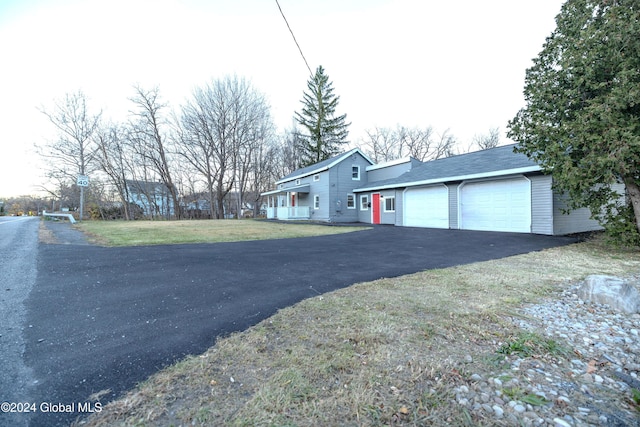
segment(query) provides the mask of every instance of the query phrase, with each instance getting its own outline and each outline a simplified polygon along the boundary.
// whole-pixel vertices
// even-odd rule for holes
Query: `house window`
[[[353,165],[352,168],[352,180],[360,180],[360,166],[356,165]]]
[[[369,196],[367,195],[361,195],[360,198],[360,209],[363,211],[367,211],[369,208]]]
[[[313,176],[313,181],[316,182],[320,180],[320,176],[321,175],[317,174]]]
[[[300,179],[296,179],[295,184],[296,185],[300,185],[300,181],[301,183]]]
[[[356,207],[355,197],[354,194],[347,194],[347,209],[355,209]]]
[[[385,200],[384,211],[387,212],[395,212],[395,197],[387,197],[383,200]]]
[[[319,209],[320,207],[320,199],[319,195],[314,195],[314,209]]]

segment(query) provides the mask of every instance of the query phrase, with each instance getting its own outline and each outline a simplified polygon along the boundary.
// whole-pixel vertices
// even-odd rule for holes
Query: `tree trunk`
[[[628,176],[624,176],[623,179],[633,208],[636,227],[640,233],[640,187],[633,177]]]

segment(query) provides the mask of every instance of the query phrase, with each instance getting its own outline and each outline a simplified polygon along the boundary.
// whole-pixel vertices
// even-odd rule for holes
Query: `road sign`
[[[77,179],[77,185],[81,187],[87,187],[89,184],[89,180],[88,176],[84,175],[79,175]]]

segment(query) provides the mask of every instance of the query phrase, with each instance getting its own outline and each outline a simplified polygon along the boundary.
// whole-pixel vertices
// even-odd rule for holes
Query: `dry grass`
[[[86,221],[76,226],[89,235],[94,243],[110,246],[132,246],[189,243],[210,243],[240,241],[305,237],[352,232],[366,229],[366,227],[332,226],[322,225],[277,222],[254,220],[202,220],[192,221],[185,220],[181,221]]]
[[[591,273],[626,275],[640,269],[640,253],[633,251],[613,250],[595,241],[502,259],[358,284],[348,288],[306,300],[275,315],[244,332],[221,339],[204,354],[191,357],[155,375],[119,400],[109,403],[102,412],[89,418],[87,426],[138,426],[219,425],[223,426],[444,425],[491,425],[495,420],[478,419],[452,405],[453,388],[473,372],[482,372],[492,368],[491,357],[513,333],[504,319],[518,305],[551,295],[565,282],[578,280]],[[473,355],[473,362],[465,361],[465,355]]]
[[[57,238],[56,240],[55,236],[51,230],[50,230],[45,226],[43,221],[40,221],[39,230],[39,240],[40,242],[49,244],[53,244],[57,243]]]

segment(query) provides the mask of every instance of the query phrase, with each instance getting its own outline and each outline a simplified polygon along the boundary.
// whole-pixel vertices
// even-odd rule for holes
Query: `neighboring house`
[[[352,182],[352,189],[345,189],[347,182],[342,182],[341,192],[355,197],[355,208],[351,211],[358,216],[339,217],[344,220],[375,224],[392,224],[398,226],[514,232],[557,235],[596,230],[603,228],[594,220],[590,219],[590,211],[586,208],[574,210],[567,214],[562,213],[567,206],[567,198],[552,188],[553,176],[543,174],[540,167],[523,154],[513,152],[514,144],[421,163],[414,159],[405,159],[378,165],[371,165],[365,168],[366,175],[357,182]],[[297,171],[276,183],[280,185],[289,184],[289,178],[302,179]],[[319,186],[312,189],[301,181],[298,185],[316,194],[322,194]],[[332,181],[315,183],[331,188]],[[622,184],[618,190],[624,195],[624,188]],[[312,171],[314,166],[300,170]],[[319,216],[315,219],[332,220],[336,218],[325,219]],[[267,194],[282,194],[274,191]]]
[[[347,152],[310,166],[298,170],[284,177],[276,182],[277,190],[261,193],[268,197],[267,210],[267,218],[280,219],[307,219],[332,222],[357,222],[359,217],[355,196],[353,189],[367,183],[367,177],[366,168],[374,163],[358,149],[354,149]]]
[[[206,198],[204,194],[198,193],[190,197],[190,201],[183,203],[183,214],[185,218],[192,219],[208,219],[212,218],[212,211],[210,202]]]
[[[168,218],[174,215],[174,208],[172,199],[168,189],[165,184],[161,182],[157,182],[133,180],[126,180],[127,190],[128,202],[136,204],[143,210],[143,214],[148,217],[164,216]]]

